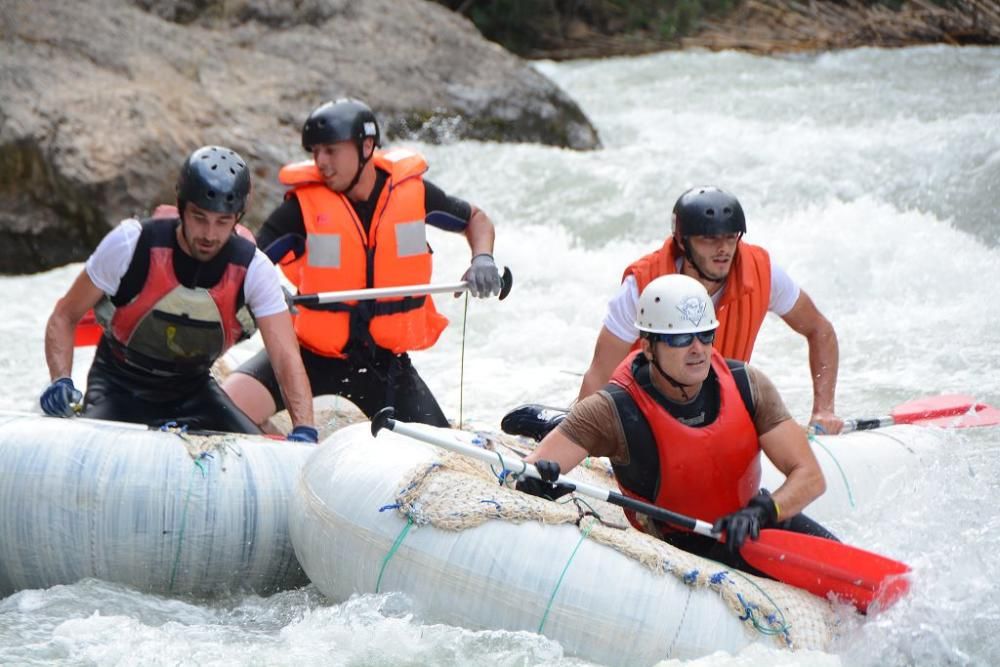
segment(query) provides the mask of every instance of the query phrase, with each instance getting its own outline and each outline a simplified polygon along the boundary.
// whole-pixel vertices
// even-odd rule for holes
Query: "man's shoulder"
[[[759,258],[770,263],[770,254],[765,247],[745,241],[741,241],[741,252],[746,252],[752,255],[756,258]]]

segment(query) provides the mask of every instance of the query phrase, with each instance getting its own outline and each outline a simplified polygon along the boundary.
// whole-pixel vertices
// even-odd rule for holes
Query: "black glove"
[[[318,433],[317,429],[311,426],[304,425],[300,425],[293,428],[291,432],[286,437],[286,441],[309,443],[315,444],[318,443]]]
[[[501,428],[505,433],[530,437],[539,442],[566,417],[567,412],[548,408],[535,404],[526,404],[513,409],[504,416],[501,422]]]
[[[765,489],[761,489],[758,495],[752,497],[745,508],[718,519],[714,524],[712,530],[716,533],[726,532],[725,544],[731,554],[736,554],[742,546],[748,537],[753,540],[757,540],[761,529],[774,526],[777,522],[777,508],[769,492]]]
[[[572,487],[554,482],[560,477],[560,465],[556,462],[542,459],[534,462],[534,465],[543,479],[541,480],[531,477],[520,477],[515,486],[516,490],[532,495],[551,500],[555,500],[573,491]]]

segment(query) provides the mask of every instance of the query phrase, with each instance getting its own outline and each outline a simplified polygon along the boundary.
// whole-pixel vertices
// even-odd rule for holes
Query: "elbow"
[[[812,492],[813,500],[822,496],[825,492],[827,487],[825,477],[821,469],[817,466],[812,476],[810,487]]]

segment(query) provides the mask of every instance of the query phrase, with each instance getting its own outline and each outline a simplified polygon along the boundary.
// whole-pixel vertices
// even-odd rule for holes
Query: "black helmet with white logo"
[[[360,152],[365,138],[373,138],[375,146],[380,146],[380,129],[376,118],[370,107],[359,100],[351,98],[341,98],[323,104],[313,110],[303,125],[302,134],[302,144],[304,149],[310,153],[316,144],[329,144],[344,141],[354,141]]]

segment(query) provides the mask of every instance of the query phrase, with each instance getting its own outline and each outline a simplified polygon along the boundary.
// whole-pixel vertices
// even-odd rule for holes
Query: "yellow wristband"
[[[772,497],[771,499],[775,509],[775,523],[781,522],[780,521],[780,508],[777,502]]]

